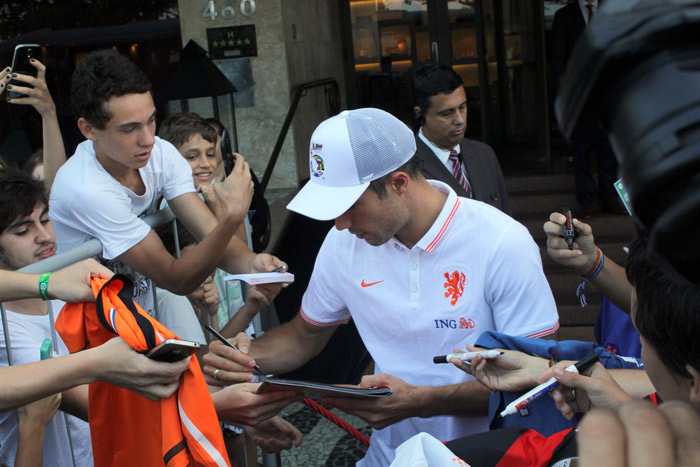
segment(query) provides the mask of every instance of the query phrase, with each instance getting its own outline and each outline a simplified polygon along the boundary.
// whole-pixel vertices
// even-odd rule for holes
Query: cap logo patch
[[[321,177],[325,169],[324,162],[321,156],[316,154],[312,154],[310,161],[310,169],[312,174],[316,177]]]

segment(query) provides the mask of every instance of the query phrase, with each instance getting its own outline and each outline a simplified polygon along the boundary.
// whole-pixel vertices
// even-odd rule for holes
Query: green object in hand
[[[40,360],[45,360],[51,358],[52,354],[52,340],[49,338],[45,338],[40,348]]]

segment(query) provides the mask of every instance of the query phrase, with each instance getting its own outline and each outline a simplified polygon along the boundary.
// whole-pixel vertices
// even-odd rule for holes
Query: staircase
[[[582,277],[576,272],[551,260],[546,251],[546,236],[543,230],[543,225],[548,219],[551,212],[560,211],[565,207],[569,207],[576,218],[578,205],[575,196],[573,174],[556,174],[506,178],[514,218],[523,224],[530,232],[535,241],[539,245],[544,269],[558,308],[561,326],[559,336],[561,340],[569,339],[594,341],[593,326],[603,298],[594,285],[590,284],[586,286],[587,307],[582,308],[575,294],[576,289]],[[593,218],[583,221],[591,225],[596,242],[606,257],[624,266],[626,254],[621,248],[629,244],[634,232],[632,217],[608,214],[601,211],[595,204]]]

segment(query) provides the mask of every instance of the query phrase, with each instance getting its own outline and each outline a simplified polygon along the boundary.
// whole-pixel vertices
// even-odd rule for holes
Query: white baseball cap
[[[385,111],[373,108],[365,108],[343,112],[322,122],[311,136],[309,158],[310,180],[286,207],[290,210],[318,220],[329,220],[337,218],[350,208],[360,198],[371,182],[397,169],[406,163],[416,153],[416,145],[413,133],[404,123]]]

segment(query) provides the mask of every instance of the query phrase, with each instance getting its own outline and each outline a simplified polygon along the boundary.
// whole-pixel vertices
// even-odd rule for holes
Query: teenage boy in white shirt
[[[80,130],[87,140],[79,145],[74,156],[59,170],[51,194],[51,217],[55,228],[59,252],[73,248],[91,238],[99,239],[103,246],[100,260],[114,271],[129,274],[134,281],[134,300],[153,315],[153,306],[150,279],[161,287],[181,295],[194,291],[217,266],[230,272],[246,273],[271,271],[285,264],[271,255],[253,253],[234,234],[247,212],[253,190],[248,163],[238,156],[232,175],[212,188],[221,206],[222,216],[218,221],[195,192],[189,165],[171,144],[155,136],[155,110],[150,83],[145,74],[127,58],[112,50],[92,52],[77,66],[72,79],[72,99]],[[176,216],[197,237],[198,245],[177,259],[168,253],[157,235],[141,218],[157,210],[157,201],[164,196]]]

